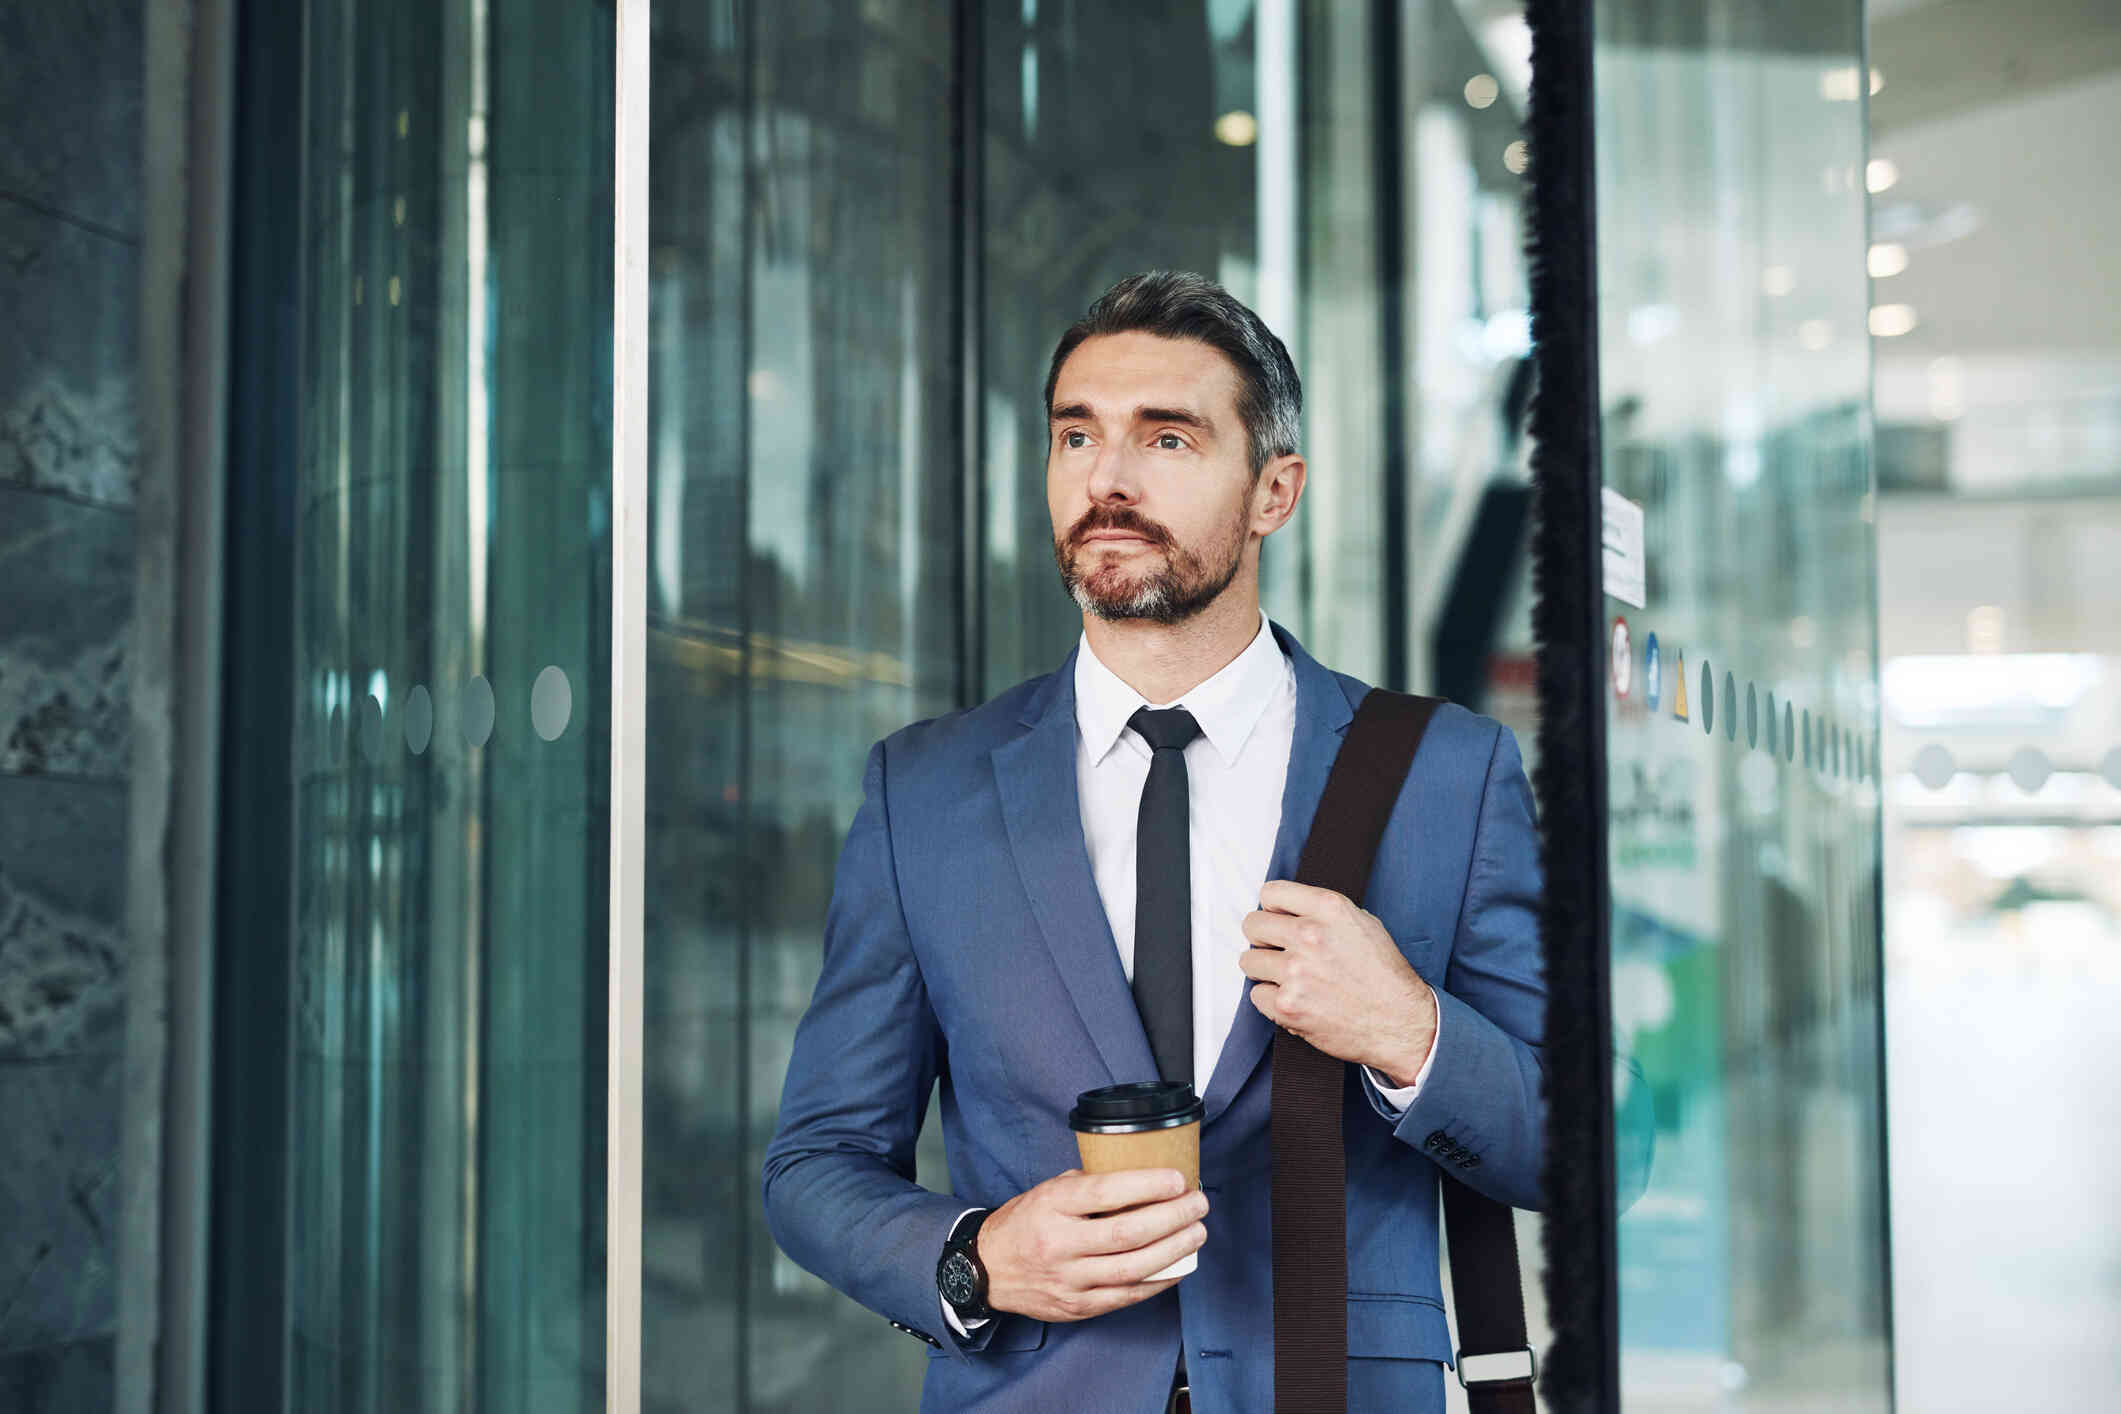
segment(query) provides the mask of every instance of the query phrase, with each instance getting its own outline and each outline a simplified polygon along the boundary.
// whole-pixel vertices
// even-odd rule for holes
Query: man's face
[[[1106,619],[1179,623],[1198,613],[1229,588],[1247,557],[1255,482],[1249,467],[1247,440],[1237,413],[1238,374],[1228,359],[1208,345],[1138,332],[1088,338],[1069,355],[1055,383],[1049,429],[1047,476],[1055,558],[1065,587],[1084,611]]]

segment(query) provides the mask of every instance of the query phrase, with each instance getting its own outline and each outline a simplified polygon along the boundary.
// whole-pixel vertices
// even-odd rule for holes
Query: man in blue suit
[[[1350,1410],[1440,1412],[1451,1345],[1439,1291],[1439,1174],[1515,1206],[1538,1207],[1543,1135],[1538,853],[1530,794],[1511,733],[1453,705],[1437,710],[1384,833],[1366,898],[1358,901],[1292,881],[1328,771],[1367,685],[1319,664],[1258,606],[1259,545],[1295,513],[1307,471],[1296,449],[1300,390],[1286,350],[1250,309],[1199,276],[1156,272],[1120,281],[1059,342],[1047,383],[1049,508],[1061,581],[1083,610],[1083,637],[1061,667],[970,709],[907,726],[872,747],[827,917],[823,970],[795,1040],[763,1182],[775,1240],[804,1267],[933,1346],[923,1410],[1268,1413],[1273,1400],[1269,1045],[1277,1023],[1349,1063],[1344,1102]],[[1199,1192],[1169,1169],[1083,1175],[1067,1116],[1081,1090],[1155,1078],[1205,1080]],[[916,1183],[914,1142],[937,1083],[954,1193]],[[1149,1279],[1185,1253],[1198,1253],[1192,1275]]]

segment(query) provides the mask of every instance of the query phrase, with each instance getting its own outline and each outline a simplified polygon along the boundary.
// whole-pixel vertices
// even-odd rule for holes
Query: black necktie
[[[1140,799],[1137,839],[1137,897],[1132,988],[1161,1080],[1193,1082],[1192,977],[1190,927],[1189,783],[1183,748],[1202,733],[1197,721],[1184,709],[1153,710],[1143,706],[1128,722],[1153,748],[1152,763]]]

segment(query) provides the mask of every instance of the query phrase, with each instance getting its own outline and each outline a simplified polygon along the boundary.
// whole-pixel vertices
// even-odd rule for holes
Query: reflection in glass
[[[605,892],[608,738],[611,10],[592,7],[491,8],[479,0],[307,0],[304,16],[304,157],[296,200],[304,234],[295,600],[297,725],[289,1147],[288,1310],[222,1314],[284,1353],[289,1413],[573,1414],[602,1407]],[[582,685],[575,730],[551,740],[518,728],[541,667]]]
[[[808,0],[770,6],[657,3],[651,59],[650,485],[644,1202],[643,1409],[657,1411],[914,1409],[928,1351],[781,1256],[764,1226],[758,1179],[794,1029],[814,985],[839,843],[860,801],[863,758],[873,740],[957,705],[959,487],[957,225],[952,213],[954,40],[948,6],[860,6]],[[929,1124],[918,1157],[920,1182],[948,1191],[938,1124]]]
[[[1622,1045],[1643,1068],[1658,1130],[1648,1187],[1619,1220],[1620,1372],[1624,1407],[1649,1410],[1888,1408],[1878,963],[1878,793],[1841,739],[1848,723],[1874,723],[1877,702],[1869,428],[1861,87],[1827,79],[1861,71],[1862,10],[1855,0],[1800,7],[1597,0],[1594,25],[1604,483],[1644,507],[1649,604],[1636,613],[1670,656],[1699,659],[1696,731],[1633,700],[1609,699],[1613,1001]],[[1754,755],[1756,689],[1768,695],[1768,755]],[[1656,782],[1656,808],[1623,810],[1633,782]],[[1782,704],[1782,755],[1774,755],[1776,703]]]

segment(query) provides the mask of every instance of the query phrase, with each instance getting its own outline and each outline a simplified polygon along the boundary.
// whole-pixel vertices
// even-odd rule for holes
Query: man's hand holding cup
[[[977,1236],[977,1250],[988,1279],[986,1303],[995,1310],[1015,1312],[1045,1321],[1076,1322],[1135,1304],[1174,1286],[1181,1277],[1149,1278],[1198,1251],[1207,1236],[1201,1220],[1209,1209],[1205,1196],[1174,1168],[1146,1168],[1097,1173],[1071,1169],[1011,1199],[985,1220]]]

